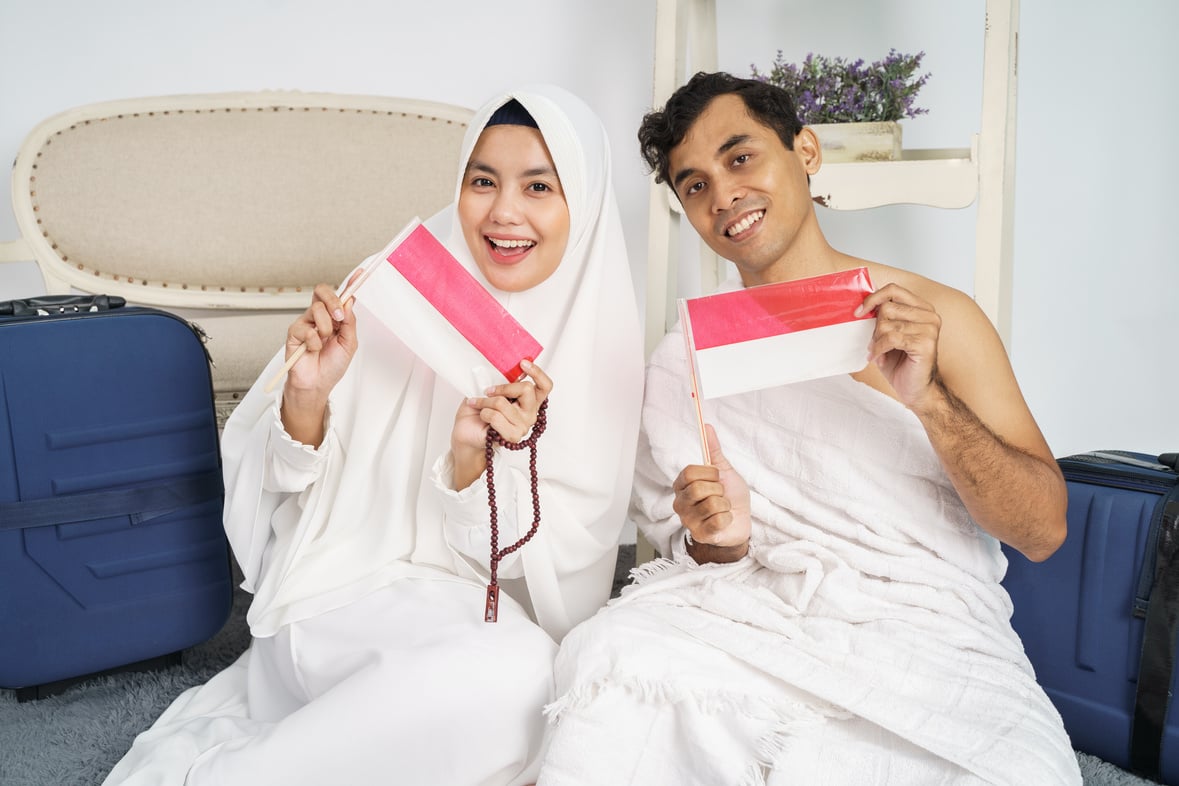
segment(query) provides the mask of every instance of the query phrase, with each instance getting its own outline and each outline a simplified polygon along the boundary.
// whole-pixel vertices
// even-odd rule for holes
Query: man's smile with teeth
[[[764,217],[764,211],[757,211],[750,214],[738,222],[728,228],[724,233],[730,237],[739,234],[747,230]]]

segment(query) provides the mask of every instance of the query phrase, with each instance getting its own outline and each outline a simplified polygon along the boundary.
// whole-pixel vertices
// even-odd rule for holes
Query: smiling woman
[[[544,741],[542,707],[551,698],[554,643],[603,604],[609,595],[631,485],[642,385],[642,350],[604,128],[584,103],[559,88],[542,86],[498,97],[477,113],[463,142],[454,203],[425,224],[468,273],[544,347],[522,378],[470,391],[383,327],[381,315],[402,305],[394,297],[375,295],[343,303],[331,284],[319,284],[306,311],[288,326],[286,343],[229,419],[222,440],[226,482],[225,528],[250,593],[250,648],[236,663],[178,699],[134,745],[106,783],[373,783],[386,781],[392,766],[403,782],[514,786],[534,781]],[[540,433],[540,461],[489,446],[489,428],[513,443]],[[301,345],[305,350],[273,394],[264,385]],[[484,621],[491,586],[496,588],[496,625]],[[536,528],[533,511],[538,498],[545,518]]]

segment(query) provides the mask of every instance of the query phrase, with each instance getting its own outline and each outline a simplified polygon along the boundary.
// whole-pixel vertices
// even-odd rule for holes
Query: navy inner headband
[[[515,99],[510,99],[492,114],[485,127],[497,125],[519,125],[538,129],[538,124],[524,106]]]

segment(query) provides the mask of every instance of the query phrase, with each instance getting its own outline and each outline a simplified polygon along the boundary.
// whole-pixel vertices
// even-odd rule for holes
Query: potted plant
[[[751,66],[753,78],[782,87],[792,94],[802,123],[812,127],[820,139],[826,161],[833,162],[895,159],[901,156],[901,128],[898,121],[928,112],[914,103],[917,94],[931,75],[918,73],[925,52],[909,55],[890,49],[887,58],[868,64],[862,59],[852,61],[839,57],[833,58],[810,53],[801,64],[786,63],[780,50],[767,75],[760,73],[755,64]]]

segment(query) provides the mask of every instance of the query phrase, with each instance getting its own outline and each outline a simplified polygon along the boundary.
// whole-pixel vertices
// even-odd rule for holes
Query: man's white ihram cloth
[[[557,727],[539,784],[559,786],[576,783],[725,784],[1079,784],[1078,764],[1056,710],[1041,689],[1010,622],[1011,602],[1000,582],[1007,564],[998,542],[973,523],[940,466],[919,421],[902,404],[844,375],[714,400],[707,415],[727,458],[751,486],[754,527],[750,557],[729,565],[698,566],[676,546],[683,533],[672,510],[671,481],[685,465],[701,463],[699,435],[687,392],[682,335],[675,331],[655,352],[648,375],[635,488],[635,511],[642,530],[662,554],[679,555],[640,567],[636,584],[565,639],[556,666],[558,699],[547,709]]]

